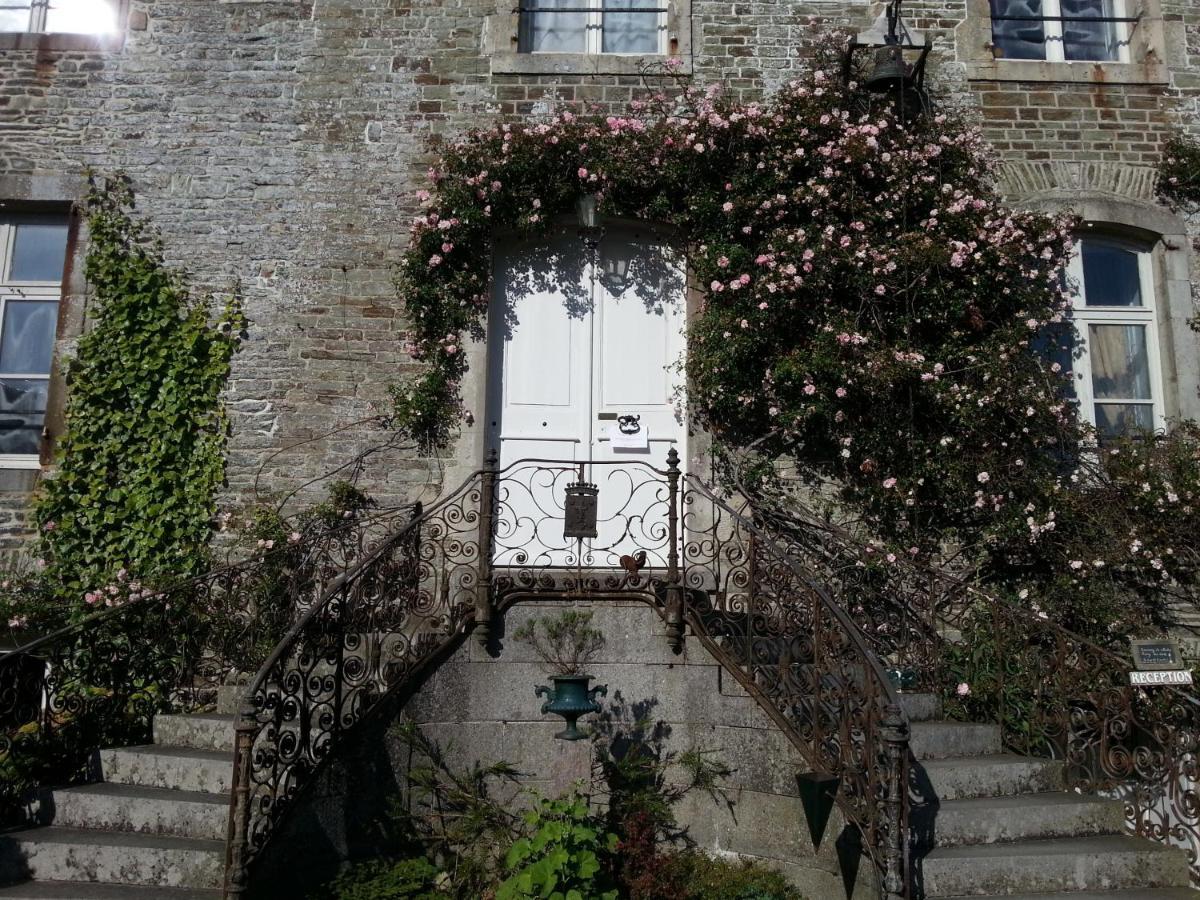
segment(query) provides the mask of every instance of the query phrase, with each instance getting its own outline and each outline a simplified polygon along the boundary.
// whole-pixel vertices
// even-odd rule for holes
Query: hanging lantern
[[[614,296],[621,296],[628,286],[628,279],[633,247],[628,241],[616,240],[608,240],[600,247],[600,283]]]
[[[854,36],[849,44],[844,61],[843,79],[849,82],[852,65],[852,55],[856,49],[874,49],[873,68],[865,80],[865,86],[869,92],[892,98],[904,116],[916,116],[921,114],[928,108],[928,100],[924,88],[925,65],[932,46],[930,38],[906,26],[901,17],[902,0],[892,0],[870,29]],[[909,62],[905,55],[906,51],[918,53],[915,62]]]
[[[576,202],[576,211],[579,235],[589,249],[595,251],[598,246],[603,230],[598,221],[597,201],[597,195],[593,193],[580,195]]]

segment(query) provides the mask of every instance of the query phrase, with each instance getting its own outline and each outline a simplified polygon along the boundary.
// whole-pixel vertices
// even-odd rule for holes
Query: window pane
[[[587,5],[587,0],[523,0],[522,6],[529,11],[523,14],[527,32],[526,50],[541,52],[586,52],[586,38],[587,12],[553,12],[557,9],[578,9]]]
[[[51,0],[47,11],[46,32],[101,34],[115,31],[117,26],[115,4],[110,0]]]
[[[1048,326],[1037,334],[1031,343],[1031,348],[1035,354],[1042,357],[1052,366],[1057,365],[1058,371],[1067,379],[1063,392],[1066,397],[1073,401],[1077,399],[1075,380],[1072,376],[1075,368],[1074,361],[1078,351],[1078,343],[1074,326],[1069,321],[1056,325]]]
[[[30,22],[30,10],[31,0],[0,0],[0,31],[9,32],[23,32],[29,30]]]
[[[43,379],[0,379],[0,454],[34,454],[38,452],[46,405],[48,381]]]
[[[1082,243],[1082,257],[1084,277],[1084,297],[1086,306],[1143,307],[1141,291],[1138,253],[1101,241],[1084,239]]]
[[[1092,373],[1093,394],[1096,399],[1131,399],[1150,400],[1151,396],[1146,334],[1146,325],[1096,325],[1089,325],[1089,354]]]
[[[1008,59],[1045,59],[1045,23],[1039,18],[1043,15],[1042,0],[990,0],[992,20],[992,42],[998,57]],[[1003,17],[1026,17],[1026,20],[1007,20]]]
[[[656,12],[607,12],[611,10],[637,9],[655,10],[663,6],[667,0],[604,0],[603,31],[602,51],[608,53],[631,53],[654,54],[660,52],[660,14]]]
[[[54,302],[9,300],[5,307],[3,326],[0,330],[0,372],[27,374],[49,374],[57,319],[58,304]]]
[[[1112,438],[1128,432],[1149,431],[1153,429],[1153,408],[1147,404],[1103,404],[1097,403],[1095,407],[1097,429],[1102,438]]]
[[[1068,21],[1076,17],[1084,19],[1111,18],[1116,15],[1113,0],[1062,0],[1064,56],[1068,60],[1105,61],[1119,59],[1118,32],[1118,23],[1097,21]]]
[[[67,240],[67,224],[50,221],[25,220],[16,222],[16,233],[10,277],[12,281],[40,281],[58,284],[62,282]]]

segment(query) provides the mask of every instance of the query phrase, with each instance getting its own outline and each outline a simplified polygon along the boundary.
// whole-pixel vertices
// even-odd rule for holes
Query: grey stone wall
[[[608,688],[601,715],[580,721],[596,740],[569,742],[553,739],[563,720],[541,714],[533,685],[548,683],[548,672],[527,647],[507,636],[531,617],[557,614],[565,604],[542,602],[518,605],[507,613],[494,651],[484,651],[471,639],[441,665],[405,704],[356,739],[350,753],[341,755],[299,807],[287,833],[276,838],[256,883],[278,887],[281,879],[296,877],[311,882],[343,859],[373,853],[379,848],[372,825],[379,822],[393,797],[404,803],[407,793],[406,771],[414,764],[410,748],[388,731],[388,724],[402,718],[418,723],[457,770],[504,760],[528,775],[521,783],[548,796],[558,796],[579,780],[591,781],[593,755],[602,744],[621,755],[637,744],[659,755],[700,749],[732,770],[715,798],[701,791],[688,792],[676,812],[689,840],[710,853],[753,857],[786,873],[812,900],[870,896],[873,874],[870,863],[859,859],[843,832],[844,822],[835,812],[816,845],[800,800],[797,776],[807,770],[803,760],[756,703],[690,635],[681,655],[670,653],[665,627],[654,610],[637,602],[588,602],[595,624],[606,636],[606,645],[587,671]],[[315,868],[297,877],[303,859]],[[675,768],[668,777],[683,778],[683,771]]]
[[[512,5],[496,0],[130,0],[124,38],[98,47],[82,39],[0,40],[0,199],[39,199],[38,178],[78,179],[84,166],[131,175],[143,210],[163,232],[170,258],[189,269],[198,288],[223,292],[241,284],[252,324],[249,342],[237,359],[228,393],[234,426],[229,456],[230,496],[289,491],[317,479],[386,437],[361,422],[386,399],[386,386],[412,365],[402,350],[403,323],[391,283],[391,268],[403,250],[415,192],[440,140],[497,118],[543,114],[562,104],[588,104],[602,110],[621,110],[647,86],[627,69],[579,65],[540,75],[500,61]],[[1145,182],[1171,122],[1193,128],[1200,87],[1200,11],[1189,0],[1149,0],[1136,37],[1153,51],[1146,66],[1026,68],[1019,82],[989,60],[986,0],[916,0],[905,5],[906,15],[936,38],[935,79],[954,101],[974,108],[1005,161],[1039,167],[1102,161],[1121,168],[1116,190]],[[858,0],[723,2],[677,3],[676,42],[698,82],[721,80],[743,96],[769,91],[796,71],[817,33],[835,27],[864,27],[882,6]],[[422,459],[400,446],[371,457],[364,482],[387,503],[436,493],[450,460]],[[466,440],[458,464],[475,464],[479,441]],[[1135,190],[1131,200],[1153,207],[1153,200]]]

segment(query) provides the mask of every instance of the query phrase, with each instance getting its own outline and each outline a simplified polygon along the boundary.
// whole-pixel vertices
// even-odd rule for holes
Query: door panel
[[[498,449],[502,468],[522,459],[629,461],[631,465],[592,465],[584,476],[599,485],[599,537],[580,546],[561,537],[565,486],[578,476],[568,469],[553,473],[523,465],[503,476],[495,561],[497,565],[575,565],[581,549],[584,565],[616,566],[621,556],[645,549],[657,565],[666,557],[666,483],[644,467],[662,468],[672,444],[682,453],[683,427],[674,409],[677,377],[675,366],[683,347],[684,295],[683,269],[662,247],[633,232],[613,229],[604,237],[607,247],[622,241],[628,273],[627,287],[595,278],[581,242],[572,235],[536,253],[524,248],[498,253],[489,357],[489,445]],[[614,448],[611,433],[621,416],[635,416],[640,446]]]

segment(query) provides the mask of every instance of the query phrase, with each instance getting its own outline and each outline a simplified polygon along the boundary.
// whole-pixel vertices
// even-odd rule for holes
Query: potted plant
[[[527,644],[550,669],[553,688],[542,685],[535,687],[535,696],[546,696],[541,712],[560,715],[568,726],[554,737],[563,740],[578,740],[587,736],[577,728],[577,721],[581,716],[600,711],[594,697],[607,695],[607,685],[588,688],[592,677],[583,670],[605,644],[604,634],[592,626],[592,613],[567,610],[557,616],[531,619],[514,633],[513,638]]]

